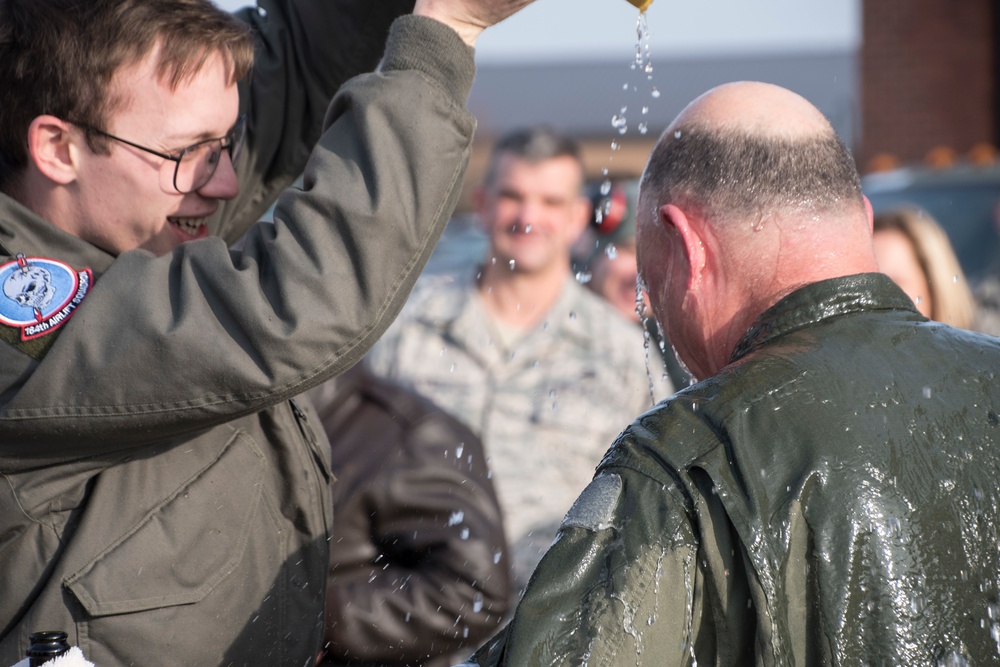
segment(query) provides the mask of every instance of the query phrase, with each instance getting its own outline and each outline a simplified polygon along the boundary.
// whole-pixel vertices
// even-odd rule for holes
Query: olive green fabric
[[[354,364],[397,314],[459,197],[475,123],[464,107],[474,72],[472,52],[448,27],[427,18],[407,16],[396,20],[378,73],[354,78],[341,89],[327,112],[326,129],[305,170],[305,188],[283,194],[273,223],[250,228],[242,252],[231,252],[219,237],[186,244],[164,258],[133,250],[115,258],[43,221],[8,197],[0,196],[0,243],[7,254],[49,257],[95,272],[95,285],[40,361],[0,341],[0,665],[19,661],[31,631],[60,628],[97,665],[305,665],[314,659],[320,647],[331,522],[328,443],[293,396]],[[307,152],[294,130],[288,136],[295,150],[269,155],[260,142],[271,129],[261,122],[307,122],[281,112],[310,107],[319,124],[327,105],[311,95],[314,81],[294,85],[300,71],[281,96],[251,91],[250,163],[241,163],[238,174],[250,193],[222,216],[234,230],[257,213],[257,197],[265,198]],[[291,52],[309,55],[314,47],[336,59],[338,44],[272,48],[308,28],[315,40],[328,40],[341,3],[270,2],[258,25],[267,32],[255,75],[264,76]]]
[[[995,664],[1000,617],[1000,500],[996,482],[1000,468],[1000,341],[925,320],[897,287],[881,274],[865,274],[812,284],[793,293],[762,315],[737,349],[733,362],[717,375],[675,395],[635,421],[616,442],[565,521],[557,541],[540,564],[510,625],[476,655],[479,665],[863,665]]]

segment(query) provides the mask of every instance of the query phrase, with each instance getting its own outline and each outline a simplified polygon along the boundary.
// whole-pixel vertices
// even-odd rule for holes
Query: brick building
[[[863,36],[859,59],[861,123],[859,143],[855,147],[862,171],[872,168],[880,155],[889,155],[903,163],[922,161],[936,148],[939,158],[951,150],[963,157],[980,144],[996,145],[998,135],[997,70],[998,0],[863,0]]]

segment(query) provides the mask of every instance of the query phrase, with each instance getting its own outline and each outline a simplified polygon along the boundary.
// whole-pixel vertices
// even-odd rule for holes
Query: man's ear
[[[866,211],[868,221],[869,231],[871,233],[873,233],[873,207],[870,201],[866,195],[862,195]]]
[[[706,251],[702,236],[703,230],[697,219],[691,217],[681,209],[671,204],[665,204],[658,209],[658,223],[664,227],[667,234],[674,236],[675,240],[679,245],[679,249],[684,255],[687,262],[687,281],[686,288],[690,290],[700,286],[706,265]]]
[[[39,172],[54,182],[64,186],[72,182],[77,178],[76,145],[73,135],[73,125],[52,115],[41,115],[34,119],[28,129],[28,147],[29,157]]]

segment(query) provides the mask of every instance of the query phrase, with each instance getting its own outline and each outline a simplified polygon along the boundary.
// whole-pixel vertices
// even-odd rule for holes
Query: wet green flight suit
[[[737,348],[732,363],[715,376],[685,390],[638,418],[609,450],[592,483],[568,513],[558,538],[537,569],[511,624],[476,655],[480,665],[760,665],[996,665],[1000,638],[1000,397],[1000,340],[926,321],[896,286],[879,273],[816,282],[792,293],[762,315]]]

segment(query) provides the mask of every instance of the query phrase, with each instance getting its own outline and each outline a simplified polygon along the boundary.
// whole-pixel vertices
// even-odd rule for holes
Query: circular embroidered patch
[[[39,257],[29,257],[19,254],[16,259],[0,265],[0,324],[20,329],[22,341],[26,341],[52,332],[66,322],[86,296],[92,282],[92,275],[89,269],[77,271],[61,261]]]

